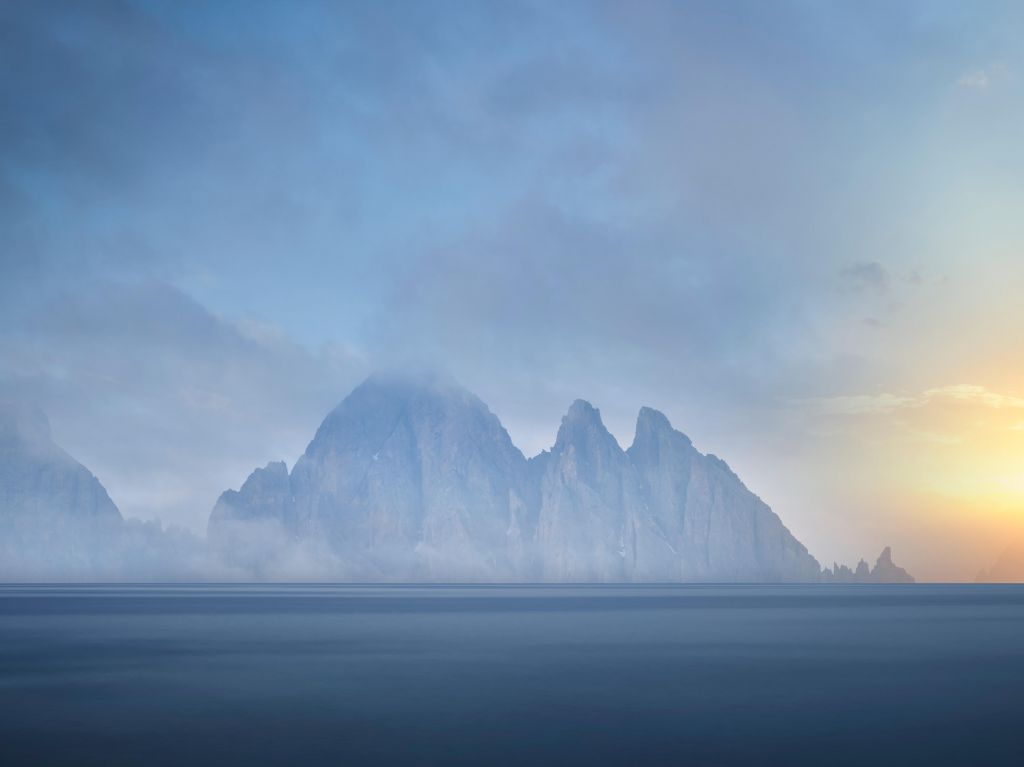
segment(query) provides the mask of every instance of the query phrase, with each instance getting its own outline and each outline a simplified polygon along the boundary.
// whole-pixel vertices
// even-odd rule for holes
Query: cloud
[[[325,412],[358,376],[344,371],[418,355],[447,368],[493,406],[525,449],[546,447],[567,403],[582,395],[600,404],[616,434],[629,438],[638,405],[656,405],[710,449],[748,453],[746,475],[783,495],[809,473],[803,465],[786,476],[773,443],[803,444],[806,433],[776,431],[804,421],[778,405],[797,398],[857,392],[920,390],[920,381],[965,380],[947,365],[1015,342],[990,330],[1007,325],[1007,304],[986,299],[987,313],[964,303],[965,289],[991,265],[1008,291],[1018,266],[975,249],[978,233],[1012,247],[1014,199],[1017,105],[951,129],[937,116],[948,89],[934,90],[935,71],[956,82],[945,40],[991,40],[991,18],[907,5],[876,10],[799,3],[750,8],[746,24],[719,3],[651,3],[626,11],[621,3],[305,3],[285,11],[279,3],[65,2],[0,3],[0,340],[4,386],[43,401],[68,446],[102,476],[125,511],[200,526],[216,494],[271,458],[293,460]],[[834,401],[828,407],[862,412],[905,405],[870,397]],[[793,520],[812,530],[824,504],[794,501]],[[1010,72],[978,58],[991,95]],[[991,192],[999,204],[954,205],[950,193],[981,201]],[[954,319],[969,310],[977,320],[968,329]],[[1007,38],[1020,25],[998,22]]]
[[[17,326],[0,332],[0,396],[40,406],[49,415],[57,441],[101,479],[126,516],[156,517],[202,531],[207,514],[221,491],[241,482],[252,468],[271,459],[296,460],[324,414],[346,394],[365,369],[356,354],[330,346],[314,356],[278,332],[250,323],[240,325],[213,314],[178,289],[163,282],[91,280],[38,297]]]
[[[884,292],[889,288],[890,276],[888,270],[880,263],[876,261],[865,261],[851,264],[841,270],[840,275],[849,288],[855,290],[869,290],[879,292]]]
[[[809,398],[792,401],[794,405],[799,409],[818,415],[846,415],[850,416],[870,414],[884,414],[891,413],[901,408],[917,406],[920,401],[916,398],[885,393],[874,395],[854,395],[819,398]]]
[[[900,410],[925,407],[934,404],[948,403],[970,405],[996,409],[1011,408],[1024,408],[1024,398],[991,391],[984,386],[967,384],[956,384],[928,389],[917,395],[899,395],[888,393],[869,395],[854,395],[794,400],[792,405],[817,415],[886,415]]]
[[[984,90],[988,88],[990,84],[989,74],[983,69],[977,69],[965,73],[957,79],[956,83],[958,87],[975,90]]]
[[[949,400],[980,405],[985,407],[1001,409],[1006,408],[1024,408],[1024,398],[994,392],[980,385],[962,384],[956,384],[927,390],[923,394],[923,401],[928,402],[939,400]]]
[[[783,265],[665,246],[647,232],[526,200],[503,217],[437,246],[414,268],[404,272],[371,324],[366,347],[442,360],[462,380],[501,410],[518,439],[518,418],[536,413],[543,424],[555,423],[571,400],[582,395],[604,404],[604,411],[629,431],[638,406],[646,403],[703,402],[705,408],[768,401],[786,385],[779,377],[804,350],[799,340],[809,332],[813,308],[797,296],[779,301],[797,278]],[[541,438],[527,435],[524,450],[548,446],[547,424]]]
[[[1009,67],[1003,63],[995,63],[983,68],[976,68],[963,73],[956,81],[956,86],[961,89],[980,91],[985,91],[998,84],[1007,81],[1011,75]]]

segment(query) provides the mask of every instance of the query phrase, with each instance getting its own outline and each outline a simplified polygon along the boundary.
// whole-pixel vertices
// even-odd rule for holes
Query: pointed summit
[[[428,391],[467,391],[448,373],[440,369],[428,367],[406,367],[380,370],[370,375],[359,387],[385,387],[398,389]]]
[[[286,464],[282,461],[268,463],[264,468],[255,470],[238,491],[228,489],[220,496],[208,522],[208,536],[215,538],[226,523],[264,519],[270,519],[288,523],[293,515],[293,502],[291,496],[289,476]]]
[[[566,415],[563,419],[563,423],[567,421],[578,422],[595,422],[601,425],[600,411],[587,401],[582,399],[576,399],[571,405]]]
[[[417,369],[419,370],[389,370],[373,373],[359,385],[330,413],[325,421],[329,421],[335,414],[346,409],[351,409],[351,405],[366,400],[382,401],[387,400],[393,403],[406,403],[413,399],[434,398],[449,398],[479,400],[449,375],[435,370]]]
[[[53,443],[49,421],[45,414],[39,409],[8,402],[0,402],[0,443],[13,445],[15,443],[38,450],[58,450]]]
[[[886,546],[879,556],[873,568],[870,568],[865,560],[861,559],[854,571],[842,564],[834,563],[831,570],[826,568],[823,574],[823,580],[842,583],[913,583],[914,579],[907,571],[893,562],[891,547]]]
[[[554,447],[527,462],[497,418],[481,400],[447,376],[430,371],[379,372],[362,383],[328,415],[290,474],[282,463],[257,471],[240,491],[225,493],[210,523],[215,534],[222,520],[278,520],[289,540],[313,542],[329,549],[344,565],[346,577],[370,580],[415,580],[672,581],[815,581],[822,569],[768,507],[715,458],[700,454],[660,411],[645,407],[638,413],[635,443],[625,452],[602,421],[600,411],[584,399],[574,401],[562,419]]]
[[[662,412],[647,406],[640,407],[637,420],[637,430],[647,430],[652,431],[671,430],[672,426],[667,417]]]
[[[374,374],[352,391],[326,418],[289,475],[282,463],[255,471],[239,492],[225,492],[210,520],[211,533],[229,532],[222,521],[278,519],[294,539],[314,539],[329,547],[346,566],[370,579],[392,580],[510,578],[514,572],[512,561],[521,556],[523,535],[532,535],[532,519],[526,512],[525,487],[526,461],[498,420],[481,400],[444,374],[401,371]]]
[[[906,570],[895,564],[892,558],[892,554],[891,547],[886,546],[881,553],[878,558],[875,565],[871,570],[870,577],[873,582],[886,583],[913,583],[914,579]]]
[[[577,399],[572,404],[562,420],[556,439],[553,451],[557,452],[564,449],[570,445],[587,445],[600,446],[609,450],[613,445],[615,450],[620,450],[618,444],[603,423],[599,410],[585,400]]]
[[[554,447],[541,466],[538,520],[538,547],[542,554],[542,574],[544,580],[565,581],[618,581],[627,579],[632,572],[635,552],[631,538],[630,510],[642,507],[638,480],[625,453],[603,423],[598,410],[585,400],[576,400],[563,418]]]
[[[681,476],[689,473],[688,463],[696,453],[688,437],[673,428],[667,417],[659,411],[649,407],[642,407],[638,415],[633,443],[627,452],[633,461],[641,468],[659,464],[664,453],[674,454],[679,462],[675,469],[676,473]]]
[[[460,422],[487,420],[497,422],[484,403],[448,375],[434,371],[403,371],[376,372],[352,391],[324,420],[307,449],[307,456],[321,454],[340,442],[350,445],[357,441],[366,457],[377,453],[396,433],[401,422],[442,417],[444,413]]]
[[[4,536],[4,526],[42,525],[52,530],[82,521],[116,524],[121,522],[121,514],[97,478],[53,441],[48,420],[41,410],[12,405],[0,407],[0,537]]]
[[[631,454],[644,452],[655,449],[660,440],[673,440],[678,439],[688,447],[692,444],[687,436],[674,429],[666,416],[658,410],[645,406],[640,409],[637,420],[633,444],[630,450]]]

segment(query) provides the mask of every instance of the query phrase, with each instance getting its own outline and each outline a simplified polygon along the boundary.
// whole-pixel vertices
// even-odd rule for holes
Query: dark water
[[[1024,763],[1024,588],[1002,586],[582,587],[341,587],[331,586],[0,587],[0,764],[184,765],[209,764],[678,764],[883,765]]]

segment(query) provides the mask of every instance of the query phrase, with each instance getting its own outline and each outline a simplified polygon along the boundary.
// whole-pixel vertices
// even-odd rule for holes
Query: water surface
[[[930,764],[1014,764],[1024,759],[1024,588],[1012,586],[378,586],[0,586],[0,759],[4,764],[149,765],[260,764],[692,764]]]

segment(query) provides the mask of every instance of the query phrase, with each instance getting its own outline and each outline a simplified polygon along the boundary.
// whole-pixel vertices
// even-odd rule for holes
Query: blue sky
[[[929,390],[1019,396],[1022,259],[1021,37],[1024,7],[997,2],[634,3],[166,3],[162,2],[6,3],[0,10],[0,394],[41,404],[66,446],[98,474],[126,513],[200,529],[218,493],[270,459],[294,461],[325,412],[372,368],[412,361],[446,368],[489,403],[527,454],[550,444],[562,413],[576,396],[594,401],[620,440],[628,443],[639,405],[659,407],[702,448],[724,456],[822,559],[867,557],[889,542],[926,573],[938,550],[972,531],[970,556],[980,557],[1020,514],[1011,491],[980,509],[977,493],[925,487],[924,477],[967,459],[951,452],[919,467],[921,417],[940,400],[970,408],[933,435],[987,455],[965,432],[997,399],[932,396]],[[878,412],[898,400],[914,412]],[[880,467],[878,444],[893,452]]]

